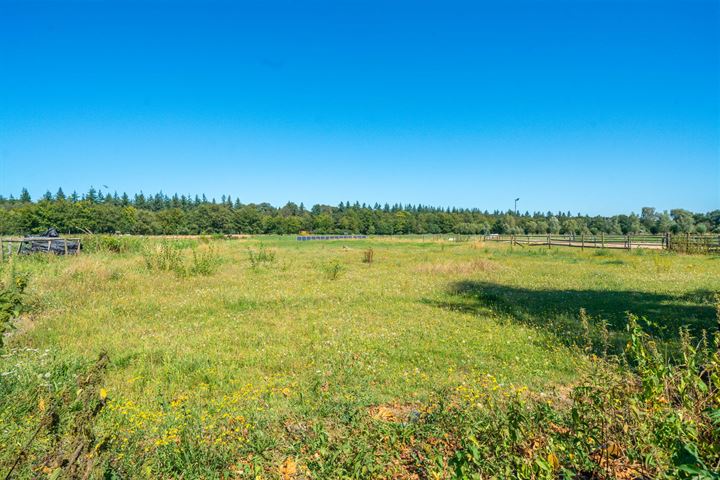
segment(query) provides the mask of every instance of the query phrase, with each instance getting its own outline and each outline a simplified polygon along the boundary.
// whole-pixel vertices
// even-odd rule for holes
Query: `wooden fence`
[[[536,234],[529,234],[525,235],[485,235],[482,239],[489,241],[508,242],[515,245],[530,246],[561,246],[582,248],[637,249],[637,248],[676,251],[684,253],[720,253],[720,235],[679,234],[675,235],[668,234],[660,235],[643,234],[629,235],[597,234],[599,235],[583,234],[576,235],[572,234],[561,235],[555,234],[540,235]]]
[[[80,253],[81,243],[80,238],[37,237],[27,237],[23,238],[0,238],[0,260],[3,260],[8,255],[24,253],[28,251],[47,253],[53,253],[69,255]]]

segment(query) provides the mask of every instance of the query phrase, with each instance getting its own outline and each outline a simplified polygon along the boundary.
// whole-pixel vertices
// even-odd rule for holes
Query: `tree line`
[[[562,212],[536,212],[490,211],[477,209],[432,207],[423,205],[341,203],[337,206],[315,205],[310,208],[290,202],[279,208],[266,203],[245,204],[224,194],[219,201],[201,196],[172,195],[110,194],[92,188],[81,196],[74,192],[68,196],[60,188],[54,195],[49,192],[35,201],[24,188],[18,198],[0,196],[0,234],[9,235],[39,234],[51,226],[64,233],[115,233],[153,235],[168,234],[296,234],[303,231],[321,234],[340,233],[373,234],[440,234],[444,233],[467,234],[559,234],[720,233],[720,210],[697,214],[681,208],[660,212],[651,207],[642,208],[640,216],[634,213],[609,216],[592,216]]]

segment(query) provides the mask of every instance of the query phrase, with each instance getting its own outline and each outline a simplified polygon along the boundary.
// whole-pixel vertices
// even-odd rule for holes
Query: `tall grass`
[[[147,249],[143,253],[144,263],[147,270],[152,271],[167,271],[175,273],[179,277],[198,275],[211,275],[216,271],[220,263],[220,259],[216,251],[212,246],[208,246],[201,248],[192,248],[190,257],[188,258],[183,249],[172,243],[164,242]]]
[[[87,235],[82,238],[82,247],[84,252],[89,253],[101,252],[122,253],[134,253],[141,252],[145,246],[145,242],[142,237],[130,236],[106,235]]]
[[[250,264],[251,268],[255,270],[265,265],[268,265],[274,263],[276,259],[276,254],[274,250],[269,249],[262,243],[260,243],[257,249],[249,248],[248,251],[248,260]]]
[[[23,295],[28,283],[28,277],[16,271],[14,261],[11,259],[8,263],[7,271],[0,280],[0,349],[2,349],[4,341],[5,333],[12,328],[12,320],[18,316],[22,310],[23,304]]]

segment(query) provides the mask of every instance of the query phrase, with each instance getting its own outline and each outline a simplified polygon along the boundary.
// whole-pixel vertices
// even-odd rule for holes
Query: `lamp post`
[[[515,202],[515,214],[518,215],[517,204],[517,203],[520,199],[521,198],[516,198],[514,202]]]

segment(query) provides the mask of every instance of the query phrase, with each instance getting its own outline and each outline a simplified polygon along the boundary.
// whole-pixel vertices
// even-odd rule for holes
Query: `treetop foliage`
[[[337,206],[315,205],[308,209],[302,204],[290,202],[279,208],[267,203],[245,204],[230,195],[223,195],[219,201],[202,196],[168,195],[161,192],[153,195],[108,193],[92,188],[81,196],[75,192],[67,196],[61,188],[54,195],[48,192],[35,202],[24,188],[18,198],[0,196],[0,234],[37,234],[52,226],[65,233],[188,234],[236,233],[255,234],[296,234],[302,231],[322,233],[397,234],[438,234],[445,233],[468,234],[568,234],[708,233],[720,231],[720,210],[703,213],[695,213],[682,209],[659,212],[653,207],[643,207],[640,215],[590,216],[568,212],[528,212],[516,214],[512,211],[487,210],[405,204],[373,204],[342,202]]]

